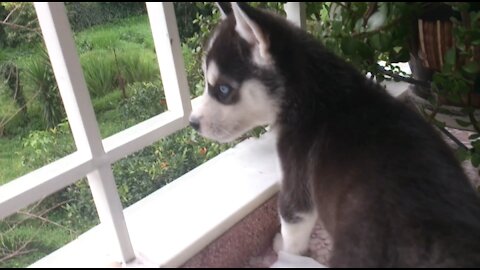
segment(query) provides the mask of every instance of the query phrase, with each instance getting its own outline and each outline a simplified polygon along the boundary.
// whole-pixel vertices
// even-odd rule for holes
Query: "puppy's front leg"
[[[275,251],[282,250],[286,252],[299,255],[307,252],[312,231],[318,218],[318,214],[312,199],[312,192],[310,183],[308,179],[306,165],[297,158],[293,163],[292,161],[286,162],[285,157],[282,160],[283,179],[279,196],[279,209],[281,225],[281,235],[277,235],[274,241],[274,247]]]
[[[317,213],[318,212],[314,211],[309,213],[296,213],[293,220],[284,218],[285,217],[281,214],[280,218],[281,224],[281,234],[277,234],[274,240],[274,250],[277,252],[281,250],[293,254],[299,254],[297,255],[305,254],[308,250],[309,243],[312,231],[315,225],[317,218]]]

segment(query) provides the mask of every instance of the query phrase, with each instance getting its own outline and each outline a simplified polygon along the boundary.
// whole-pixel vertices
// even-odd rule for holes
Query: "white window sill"
[[[275,145],[276,141],[273,133],[268,133],[257,139],[249,139],[226,151],[124,210],[126,220],[132,243],[138,259],[126,266],[178,267],[235,224],[274,195],[278,190],[278,182],[280,175],[278,159]],[[115,263],[116,242],[108,237],[112,234],[99,225],[84,233],[77,239],[33,264],[29,267],[93,267],[120,266]]]

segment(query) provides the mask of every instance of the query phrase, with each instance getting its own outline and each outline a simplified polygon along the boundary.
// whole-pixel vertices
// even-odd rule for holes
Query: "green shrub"
[[[146,12],[145,4],[141,2],[66,2],[65,4],[69,20],[73,30],[77,32],[95,25],[104,24],[119,19],[141,14],[145,14]]]
[[[6,40],[7,38],[7,34],[4,28],[5,27],[0,27],[0,47],[2,48],[6,46],[7,44]],[[4,18],[8,15],[8,13],[4,5],[0,4],[0,20],[2,20],[3,22]],[[2,54],[0,51],[0,60],[2,59],[1,54]]]
[[[161,167],[157,166],[158,162],[154,146],[149,146],[113,164],[112,168],[114,173],[115,178],[120,198],[124,207],[128,206],[139,200],[157,189],[162,185],[161,181],[157,181],[157,177],[160,173]]]
[[[119,91],[115,91],[107,94],[103,96],[93,99],[92,102],[97,117],[101,116],[103,113],[117,109],[119,104],[122,102],[122,93]]]
[[[120,34],[120,41],[122,41],[128,44],[137,44],[142,45],[142,49],[151,50],[149,51],[154,52],[154,44],[153,39],[150,28],[148,24],[148,21],[146,19],[145,23],[145,27],[141,29],[137,29],[127,28]]]
[[[20,69],[17,64],[12,61],[6,61],[2,60],[2,56],[0,54],[0,80],[5,82],[5,86],[3,89],[7,89],[10,94],[11,98],[18,106],[24,114],[26,114],[27,108],[26,99],[23,91],[20,74]]]
[[[111,29],[108,31],[101,31],[101,33],[94,35],[90,37],[89,41],[92,45],[92,49],[102,50],[110,50],[113,48],[119,47],[120,41],[122,41],[118,39],[119,33]]]
[[[99,219],[90,189],[86,177],[65,188],[62,192],[58,193],[57,201],[68,201],[58,210],[56,214],[60,216],[65,216],[65,218],[61,221],[63,225],[68,227],[76,231],[85,231],[99,223]]]
[[[104,95],[109,92],[115,88],[115,77],[117,73],[113,54],[106,50],[95,50],[83,54],[80,58],[87,86],[91,95],[95,97]]]
[[[39,53],[38,57],[33,58],[33,60],[28,63],[26,69],[27,79],[29,80],[35,96],[38,96],[39,104],[42,110],[42,118],[44,121],[46,128],[51,128],[62,121],[62,119],[66,116],[57,85],[46,49],[43,46]]]
[[[32,3],[30,2],[0,2],[1,7],[0,20],[9,23],[1,26],[0,36],[4,36],[5,40],[0,41],[0,43],[5,43],[3,44],[10,47],[27,46],[36,42],[40,39],[38,20]],[[16,25],[20,25],[20,27],[16,27]],[[8,20],[6,20],[9,14]]]
[[[123,75],[127,83],[152,81],[156,79],[159,79],[160,75],[157,61],[155,55],[152,53],[139,52],[138,50],[134,50],[130,51],[126,50],[116,55],[117,59]]]
[[[23,146],[26,151],[22,157],[22,161],[23,165],[35,169],[54,161],[75,151],[75,147],[68,122],[65,121],[52,128],[45,130],[39,130],[31,131],[27,137],[23,139]]]
[[[118,87],[135,82],[151,81],[159,77],[159,71],[153,53],[149,54],[136,50],[123,50],[119,51],[113,50],[97,50],[84,53],[81,57],[81,61],[84,74],[89,91],[94,97],[103,96]]]
[[[128,86],[128,91],[132,95],[120,105],[120,110],[124,118],[125,127],[127,127],[150,118],[166,110],[166,102],[162,86],[160,81],[153,82],[155,83],[147,82],[135,83]]]
[[[113,167],[115,177],[122,203],[126,207],[134,203],[167,184],[232,146],[232,144],[218,144],[203,138],[196,132],[188,127],[174,134],[162,139],[158,142],[139,151],[115,163]]]
[[[15,134],[18,128],[24,125],[27,120],[26,114],[19,109],[18,104],[12,102],[12,100],[8,86],[4,85],[0,80],[0,137],[8,135]]]

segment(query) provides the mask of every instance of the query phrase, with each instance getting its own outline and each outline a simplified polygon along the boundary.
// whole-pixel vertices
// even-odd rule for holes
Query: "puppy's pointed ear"
[[[268,52],[269,46],[269,41],[268,37],[258,24],[248,16],[247,11],[250,12],[254,11],[252,8],[243,3],[232,3],[231,5],[234,15],[236,23],[235,29],[239,35],[249,43],[255,46],[258,51],[260,56],[266,60],[267,60],[269,56]]]
[[[230,3],[228,2],[216,2],[216,6],[217,5],[219,9],[221,14],[221,18],[224,19],[232,12],[232,8]]]

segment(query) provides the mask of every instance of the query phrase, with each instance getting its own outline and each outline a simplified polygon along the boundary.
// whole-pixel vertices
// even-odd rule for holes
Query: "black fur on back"
[[[247,15],[260,26],[270,41],[270,50],[275,66],[273,71],[256,67],[250,60],[248,52],[252,47],[234,33],[235,20],[230,16],[220,24],[221,29],[208,57],[223,60],[219,69],[240,81],[247,77],[256,77],[268,83],[273,98],[279,99],[281,108],[276,124],[279,134],[278,148],[284,175],[279,205],[282,216],[294,223],[297,211],[307,211],[316,207],[325,226],[335,241],[330,267],[480,267],[480,199],[451,150],[435,129],[418,114],[386,93],[380,86],[371,81],[349,64],[324,48],[317,40],[278,16],[242,4]]]

